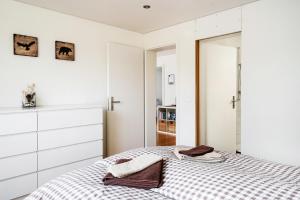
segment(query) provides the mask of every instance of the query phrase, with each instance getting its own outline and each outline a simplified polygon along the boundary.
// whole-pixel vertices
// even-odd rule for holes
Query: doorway
[[[147,50],[145,53],[145,120],[146,146],[169,146],[176,145],[176,82],[177,70],[176,45],[171,45],[169,46],[162,47],[155,49]]]
[[[167,49],[157,50],[156,55],[156,110],[156,146],[171,146],[176,145],[176,51],[175,47],[170,47]]]
[[[232,34],[206,39],[200,40],[196,46],[196,50],[199,67],[197,73],[198,83],[197,92],[198,100],[197,98],[198,112],[198,130],[200,133],[198,139],[199,143],[211,146],[218,150],[233,152],[240,152],[241,125],[240,121],[241,115],[241,79],[240,75],[241,67],[241,61],[240,57],[241,53],[241,33]]]

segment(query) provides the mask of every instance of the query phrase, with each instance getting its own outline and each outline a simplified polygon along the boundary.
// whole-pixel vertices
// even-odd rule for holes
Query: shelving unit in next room
[[[161,146],[168,145],[175,145],[176,143],[176,107],[174,106],[158,106],[157,109],[157,144]]]

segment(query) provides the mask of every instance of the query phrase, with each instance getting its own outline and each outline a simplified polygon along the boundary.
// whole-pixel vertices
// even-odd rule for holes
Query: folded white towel
[[[197,156],[194,158],[201,159],[209,159],[207,160],[212,159],[221,158],[222,156],[223,155],[214,151],[209,153],[208,153],[201,156]]]
[[[179,160],[183,160],[185,157],[185,155],[179,153],[179,151],[185,150],[189,149],[187,148],[176,147],[173,152],[175,155]]]
[[[162,160],[162,157],[154,154],[143,154],[143,155],[136,157],[129,161],[124,163],[112,165],[108,168],[108,172],[112,174],[115,177],[121,178],[140,171],[144,169],[161,160]]]
[[[226,160],[224,156],[222,154],[215,152],[210,152],[212,153],[208,153],[204,155],[200,156],[193,157],[194,160],[196,161],[210,163],[217,163],[222,162]]]

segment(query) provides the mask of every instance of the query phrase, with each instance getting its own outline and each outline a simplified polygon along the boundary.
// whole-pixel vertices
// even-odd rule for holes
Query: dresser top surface
[[[46,111],[65,110],[82,109],[86,109],[97,108],[104,109],[104,107],[103,105],[95,104],[87,104],[85,105],[62,105],[44,106],[38,106],[34,108],[30,108],[14,107],[0,107],[0,114],[21,113],[40,112]]]

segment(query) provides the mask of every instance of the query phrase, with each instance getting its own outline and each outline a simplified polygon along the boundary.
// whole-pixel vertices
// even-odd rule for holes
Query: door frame
[[[200,86],[201,88],[200,81],[200,74],[201,70],[200,59],[200,40],[196,40],[195,43],[195,123],[195,140],[196,146],[198,146],[202,143],[201,138],[201,129],[200,122],[201,118],[200,112],[201,114],[200,105],[201,105],[200,98]]]
[[[145,128],[144,132],[145,136],[145,147],[156,146],[156,92],[155,88],[156,78],[156,52],[162,50],[168,50],[166,49],[177,47],[176,43],[171,43],[160,46],[153,47],[148,49],[145,49],[144,54],[145,55],[144,60],[144,82],[145,108],[144,112],[145,116]],[[179,121],[176,121],[176,144],[178,143],[179,135]],[[176,84],[176,92],[178,89],[179,84]],[[176,69],[178,72],[178,61],[176,61],[177,64]],[[176,117],[178,120],[178,113],[176,110]],[[178,55],[176,50],[176,60]],[[177,110],[179,105],[177,104]],[[152,134],[155,133],[155,136]]]
[[[201,118],[201,77],[200,75],[201,69],[200,50],[201,41],[214,38],[236,34],[241,34],[242,37],[242,31],[236,31],[238,32],[233,32],[224,34],[216,35],[210,37],[206,37],[195,40],[195,123],[195,135],[196,145],[206,144],[203,133],[201,133],[201,121],[204,121]]]

